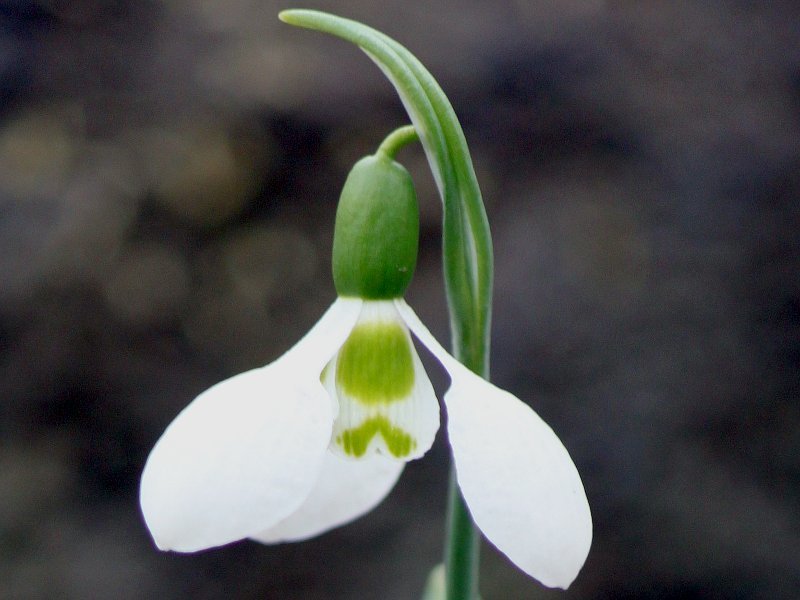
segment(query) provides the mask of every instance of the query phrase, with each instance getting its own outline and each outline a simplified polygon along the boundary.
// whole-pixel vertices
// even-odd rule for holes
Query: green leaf
[[[446,600],[446,586],[445,569],[443,564],[438,564],[431,570],[426,583],[421,600]],[[479,595],[476,600],[482,600]]]
[[[446,600],[446,587],[445,570],[443,564],[439,564],[432,569],[428,577],[421,600]]]

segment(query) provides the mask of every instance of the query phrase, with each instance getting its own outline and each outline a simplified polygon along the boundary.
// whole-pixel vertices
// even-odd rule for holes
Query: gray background
[[[141,520],[137,500],[138,477],[149,449],[175,414],[210,383],[274,359],[309,328],[335,296],[328,269],[333,213],[346,171],[406,117],[390,85],[363,54],[343,42],[282,25],[275,15],[286,3],[250,0],[12,0],[0,6],[0,598],[257,598],[404,599],[417,597],[430,568],[440,560],[448,453],[443,432],[428,457],[411,465],[382,507],[356,523],[307,543],[270,547],[248,542],[189,556],[156,552]],[[583,476],[595,521],[595,542],[583,572],[567,594],[545,590],[484,545],[481,589],[486,600],[516,598],[795,598],[800,581],[800,410],[798,406],[800,219],[800,10],[796,2],[701,1],[373,2],[318,2],[314,6],[360,19],[394,36],[421,58],[448,93],[462,121],[485,197],[496,244],[496,281],[492,365],[494,380],[531,404],[562,437]],[[422,153],[415,147],[400,154],[417,182],[424,226],[420,262],[408,299],[441,340],[448,339],[439,246],[439,202]],[[422,353],[439,391],[447,382],[439,367]]]

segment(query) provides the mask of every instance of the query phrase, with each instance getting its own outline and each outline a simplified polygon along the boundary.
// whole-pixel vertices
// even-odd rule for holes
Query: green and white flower
[[[372,509],[390,492],[407,461],[422,457],[431,446],[439,426],[439,404],[413,344],[411,333],[435,356],[449,374],[451,384],[444,396],[448,436],[455,462],[458,483],[473,518],[487,539],[524,571],[550,587],[568,587],[584,563],[592,537],[591,515],[580,477],[560,439],[525,403],[466,369],[441,346],[402,298],[416,260],[384,230],[379,238],[394,248],[375,265],[369,243],[360,255],[341,228],[348,222],[350,192],[375,196],[369,182],[395,165],[367,163],[364,180],[348,178],[339,208],[334,245],[334,277],[340,296],[308,334],[275,362],[228,379],[203,392],[174,419],[151,452],[142,476],[140,498],[144,517],[159,549],[192,552],[248,538],[267,543],[304,540],[351,521]],[[370,208],[353,212],[372,231]],[[378,287],[373,269],[383,270]],[[410,231],[419,227],[411,218]]]

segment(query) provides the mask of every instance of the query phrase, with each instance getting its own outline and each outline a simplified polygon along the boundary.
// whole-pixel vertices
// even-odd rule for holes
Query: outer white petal
[[[587,556],[592,538],[591,514],[580,477],[566,449],[550,427],[531,409],[512,395],[494,386],[468,370],[445,351],[404,301],[397,300],[398,309],[412,331],[440,361],[450,374],[451,386],[444,398],[448,414],[448,432],[453,451],[458,483],[474,520],[485,536],[520,568],[549,587],[567,588],[577,575]]]
[[[162,549],[189,552],[233,542],[270,527],[300,506],[316,482],[329,442],[333,417],[331,400],[319,380],[320,371],[347,336],[360,311],[360,301],[339,299],[328,311],[306,337],[279,360],[263,368],[246,372],[219,383],[201,394],[176,417],[151,451],[142,476],[140,500],[146,522],[157,545]]]
[[[329,451],[326,455],[320,475],[314,488],[302,506],[288,517],[273,527],[257,535],[252,536],[255,540],[265,543],[272,543],[305,540],[352,521],[374,508],[388,495],[402,472],[404,462],[373,455],[359,459],[343,458]]]

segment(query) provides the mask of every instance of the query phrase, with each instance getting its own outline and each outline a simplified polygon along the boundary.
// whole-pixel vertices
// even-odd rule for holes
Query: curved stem
[[[411,143],[418,141],[419,137],[415,128],[413,125],[406,125],[395,130],[386,137],[377,150],[375,154],[380,154],[392,159],[396,156],[397,152],[405,146]]]

